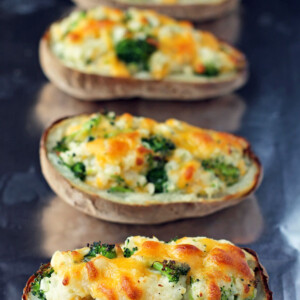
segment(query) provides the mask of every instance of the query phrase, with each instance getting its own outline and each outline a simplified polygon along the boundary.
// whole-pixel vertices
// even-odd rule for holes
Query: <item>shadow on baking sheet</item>
[[[57,119],[67,116],[83,113],[92,113],[103,109],[112,110],[119,114],[126,112],[134,114],[153,118],[159,121],[163,121],[169,118],[176,118],[190,123],[197,126],[224,131],[234,132],[240,128],[240,123],[246,107],[244,100],[238,94],[232,94],[207,101],[192,102],[164,101],[124,100],[119,100],[104,102],[89,102],[76,100],[57,89],[52,83],[48,83],[41,89],[31,115],[40,129],[44,129]]]
[[[58,249],[63,250],[72,249],[84,246],[86,243],[100,240],[104,242],[112,243],[124,241],[127,236],[135,235],[154,236],[167,241],[176,236],[180,237],[185,236],[205,236],[217,239],[227,239],[235,243],[246,244],[251,243],[257,240],[262,232],[263,228],[263,220],[256,197],[251,196],[241,203],[235,206],[205,217],[199,218],[181,220],[160,225],[131,225],[112,223],[97,219],[84,214],[67,204],[57,197],[53,197],[43,211],[41,221],[42,244],[41,246],[42,250],[46,256],[50,256]]]

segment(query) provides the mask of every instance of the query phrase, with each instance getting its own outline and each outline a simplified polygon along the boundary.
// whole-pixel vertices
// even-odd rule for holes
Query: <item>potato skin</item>
[[[31,284],[39,274],[44,273],[42,272],[50,266],[50,263],[48,263],[43,265],[42,265],[38,271],[29,278],[23,290],[22,300],[28,300],[29,295],[31,288]]]
[[[239,63],[239,69],[236,73],[225,78],[218,78],[212,79],[202,82],[197,82],[162,80],[145,80],[130,78],[112,77],[85,73],[65,66],[52,52],[49,45],[49,31],[46,32],[40,41],[39,50],[39,57],[41,66],[44,73],[52,83],[66,93],[81,100],[92,101],[140,97],[153,100],[201,100],[211,98],[228,94],[244,85],[248,78],[248,67],[246,58],[244,56]]]
[[[134,224],[158,224],[180,219],[206,216],[220,210],[237,204],[245,199],[256,190],[262,179],[263,174],[261,165],[258,159],[249,147],[246,151],[246,155],[248,155],[256,166],[258,170],[250,189],[247,189],[246,191],[216,199],[193,202],[157,203],[141,205],[137,204],[126,204],[112,201],[101,197],[88,191],[83,190],[67,179],[55,168],[48,158],[46,144],[48,136],[52,128],[68,118],[64,118],[55,122],[46,130],[42,136],[40,144],[40,159],[42,172],[49,185],[57,195],[72,206],[89,215],[105,220],[119,223]]]
[[[253,300],[273,300],[273,294],[268,285],[269,279],[269,277],[266,270],[260,262],[258,256],[254,250],[247,248],[241,248],[251,254],[253,256],[254,256],[256,261],[255,276],[258,284],[260,284],[262,289],[261,294],[257,295],[257,297]],[[21,300],[28,300],[29,292],[30,294],[31,284],[39,273],[42,273],[44,269],[48,267],[51,264],[49,263],[46,264],[41,266],[41,268],[34,274],[29,278],[23,290],[23,294]]]
[[[117,0],[73,0],[77,5],[85,9],[93,8],[99,5],[104,5],[113,6],[118,8],[125,9],[132,6],[142,9],[151,9],[156,11],[162,14],[165,14],[178,19],[184,19],[194,21],[206,21],[211,20],[222,17],[237,8],[239,4],[240,0],[226,0],[220,3],[216,4],[174,4],[170,5],[156,4],[142,4],[136,3],[132,4],[128,3],[123,3]]]

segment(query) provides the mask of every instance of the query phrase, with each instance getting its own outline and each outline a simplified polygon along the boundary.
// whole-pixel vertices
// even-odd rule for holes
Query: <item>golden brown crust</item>
[[[239,4],[239,0],[226,0],[219,3],[211,4],[167,4],[131,3],[126,3],[116,0],[73,0],[77,5],[83,8],[87,9],[95,7],[99,5],[105,5],[112,6],[123,9],[126,9],[133,6],[140,9],[151,9],[163,14],[168,15],[175,18],[181,19],[185,19],[195,21],[205,21],[215,19],[227,14],[237,8]]]
[[[260,262],[258,256],[254,250],[248,248],[244,248],[242,249],[246,251],[249,253],[255,258],[256,262],[255,274],[257,282],[261,286],[262,290],[260,293],[256,298],[256,300],[272,300],[273,298],[273,294],[268,285],[269,278],[267,273],[265,269]],[[38,274],[42,273],[45,269],[49,267],[50,263],[47,264],[43,265],[42,265],[40,269],[33,275],[29,278],[23,290],[22,300],[28,300],[28,296],[30,292],[31,286],[31,284],[34,280]],[[259,296],[263,294],[262,297]]]
[[[108,199],[101,198],[100,196],[81,189],[76,186],[62,175],[53,165],[48,158],[46,146],[47,137],[52,128],[67,118],[63,118],[55,122],[49,127],[45,131],[41,139],[40,148],[40,161],[43,174],[53,191],[66,202],[85,213],[98,218],[119,223],[138,224],[157,224],[180,219],[205,216],[230,206],[235,205],[245,199],[256,190],[259,185],[262,178],[262,168],[258,159],[249,147],[247,153],[257,167],[257,173],[251,187],[247,189],[244,193],[240,193],[226,196],[219,199],[190,202],[157,203],[141,205],[115,202]]]
[[[141,97],[146,99],[175,100],[198,100],[210,98],[227,94],[239,88],[244,85],[248,77],[248,72],[247,61],[244,56],[239,63],[239,70],[235,73],[226,77],[210,79],[203,82],[197,82],[162,80],[144,80],[132,78],[111,77],[85,73],[65,66],[52,52],[49,45],[49,34],[47,30],[40,42],[39,51],[40,63],[45,74],[58,88],[74,97],[84,100],[92,101],[99,100],[107,100],[119,98],[124,98]],[[224,43],[228,48],[230,46]]]
[[[263,265],[260,263],[259,258],[257,254],[254,250],[247,248],[243,248],[243,250],[244,250],[251,254],[255,258],[257,265],[256,269],[255,270],[256,280],[260,283],[262,288],[265,295],[265,300],[272,300],[273,298],[273,294],[268,285],[269,281],[269,277],[267,272]]]
[[[31,288],[31,284],[39,274],[44,273],[42,272],[50,266],[50,263],[48,263],[43,265],[42,265],[38,271],[29,278],[23,290],[22,300],[28,300],[28,296],[30,292]]]

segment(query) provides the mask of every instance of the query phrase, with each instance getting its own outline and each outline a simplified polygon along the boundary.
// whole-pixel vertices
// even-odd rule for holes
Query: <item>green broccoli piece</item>
[[[151,55],[156,51],[157,47],[154,43],[150,43],[145,39],[132,39],[128,38],[123,40],[122,40],[116,44],[115,48],[118,58],[128,64],[135,64],[139,66],[143,70],[148,70],[148,62]]]
[[[211,77],[215,77],[219,75],[220,73],[219,67],[218,69],[214,63],[209,63],[204,66],[204,71],[202,72],[196,72],[195,74],[199,76]]]
[[[155,188],[155,193],[163,193],[165,190],[165,184],[168,180],[168,177],[165,169],[164,166],[163,167],[159,167],[151,169],[146,175],[147,181],[154,184]]]
[[[41,290],[41,281],[42,279],[48,277],[49,279],[54,271],[53,268],[49,267],[46,268],[42,266],[41,268],[43,271],[37,274],[34,280],[31,284],[30,290],[31,294],[42,300],[46,300],[46,298],[43,290]]]
[[[235,295],[233,291],[229,288],[226,289],[224,286],[220,288],[221,292],[221,300],[233,300],[231,299],[235,300],[238,299],[238,295]]]
[[[81,11],[77,13],[77,19],[71,23],[67,29],[66,33],[65,31],[65,36],[67,36],[70,32],[74,30],[81,20],[85,18],[86,17],[86,13],[85,11]]]
[[[66,143],[68,143],[76,138],[76,139],[81,138],[88,136],[88,141],[91,134],[91,132],[93,128],[97,127],[100,122],[101,118],[101,116],[100,114],[92,118],[83,124],[81,128],[77,131],[65,137],[66,139]]]
[[[238,182],[238,181],[240,177],[240,173],[239,169],[231,164],[227,164],[223,162],[218,159],[208,159],[202,161],[202,167],[206,170],[208,170],[214,172],[216,176],[226,183],[227,186],[230,186]]]
[[[113,244],[101,244],[101,241],[97,242],[95,242],[91,245],[87,245],[91,248],[90,249],[89,253],[85,255],[83,260],[86,262],[90,261],[93,257],[95,257],[100,254],[101,255],[106,257],[110,259],[116,258],[117,254],[116,255],[115,245]]]
[[[220,71],[215,65],[216,64],[210,63],[205,65],[205,69],[204,73],[201,74],[208,77],[214,77],[219,75]]]
[[[138,249],[138,247],[134,247],[131,251],[129,248],[125,247],[123,250],[123,253],[124,257],[128,258],[132,256]]]
[[[163,158],[159,156],[154,156],[150,154],[149,153],[147,161],[149,166],[149,170],[146,175],[147,181],[153,183],[155,187],[155,193],[163,193],[165,190],[165,183],[168,181],[168,177],[165,168],[166,160]]]
[[[107,190],[108,193],[121,193],[132,192],[134,191],[130,188],[121,186],[114,186],[116,187],[112,187]]]
[[[148,160],[149,170],[146,175],[147,181],[153,183],[155,187],[155,193],[163,193],[166,189],[165,184],[168,180],[167,173],[165,169],[166,160],[166,156],[170,154],[171,151],[175,149],[175,145],[172,141],[161,136],[154,135],[149,138],[142,138],[142,142],[144,146],[152,150],[156,153],[158,153],[158,156],[154,156],[151,154],[148,155]]]
[[[111,178],[115,180],[118,185],[124,184],[125,182],[125,181],[121,176],[117,175],[112,175]]]
[[[66,144],[66,137],[65,137],[63,138],[61,139],[63,140],[58,141],[55,147],[53,147],[53,151],[60,152],[64,152],[69,150],[67,145]]]
[[[112,175],[111,178],[114,179],[117,185],[112,187],[107,190],[110,193],[121,193],[132,192],[133,190],[127,185],[125,181],[121,176],[117,175]]]
[[[89,142],[93,141],[94,139],[95,141],[95,137],[93,136],[89,136],[87,140]]]
[[[89,132],[100,123],[100,120],[101,116],[99,115],[97,116],[92,118],[83,124],[82,128],[79,131],[84,133]]]
[[[170,151],[174,150],[175,148],[175,146],[173,142],[172,141],[161,136],[155,135],[154,135],[149,138],[142,138],[142,142],[144,146],[148,148],[153,150],[156,154],[157,152],[161,153],[164,156],[170,153]]]
[[[52,150],[58,152],[64,152],[69,150],[68,147],[68,143],[75,139],[75,138],[87,136],[88,143],[96,138],[90,134],[92,129],[98,125],[100,121],[101,116],[99,115],[97,116],[92,118],[83,124],[83,125],[80,130],[77,131],[69,135],[64,137],[59,141],[58,141],[56,145]]]
[[[190,269],[190,266],[186,264],[182,263],[176,263],[175,261],[171,260],[167,261],[167,260],[162,261],[164,262],[154,262],[152,266],[155,270],[159,271],[162,275],[166,276],[169,280],[169,282],[173,282],[177,283],[178,282],[181,275],[187,275]]]
[[[74,164],[70,166],[69,166],[71,171],[73,172],[74,176],[78,178],[83,181],[85,180],[86,176],[86,169],[85,165],[81,162],[78,162]]]

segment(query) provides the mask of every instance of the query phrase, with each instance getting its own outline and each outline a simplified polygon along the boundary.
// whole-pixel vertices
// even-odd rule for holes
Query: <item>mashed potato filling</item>
[[[242,54],[233,48],[220,41],[214,36],[208,32],[196,30],[190,23],[176,20],[149,10],[140,10],[132,8],[126,11],[121,11],[117,9],[106,7],[99,7],[86,11],[75,11],[62,20],[53,24],[50,28],[48,36],[52,52],[66,65],[83,72],[116,77],[133,77],[143,79],[162,79],[167,78],[176,79],[197,80],[201,81],[220,76],[234,75],[242,66],[244,59]]]
[[[230,299],[235,300],[248,299],[254,299],[256,295],[256,284],[254,271],[250,266],[255,259],[247,252],[224,240],[217,241],[202,237],[191,238],[187,237],[166,242],[160,241],[156,237],[151,238],[137,236],[128,238],[122,245],[110,245],[99,242],[84,248],[71,251],[58,251],[52,256],[51,264],[38,275],[32,284],[29,300],[41,299],[45,300],[114,299],[170,299],[175,300],[186,299],[219,300]]]
[[[95,114],[67,120],[65,126],[60,126],[56,133],[48,142],[49,155],[59,168],[68,173],[70,177],[95,189],[104,191],[111,194],[134,194],[157,195],[161,194],[178,195],[191,195],[195,198],[199,197],[210,198],[225,194],[245,180],[252,175],[251,160],[246,154],[249,145],[244,139],[225,133],[201,129],[180,121],[173,119],[160,123],[148,118],[136,117],[129,114],[118,116],[111,112],[102,114]]]

